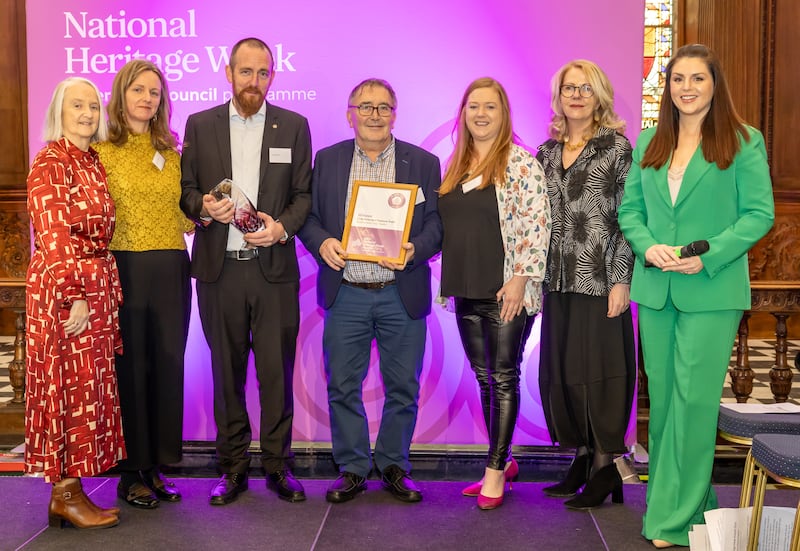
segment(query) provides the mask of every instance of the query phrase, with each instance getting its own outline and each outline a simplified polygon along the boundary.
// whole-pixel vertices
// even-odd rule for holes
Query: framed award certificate
[[[401,245],[408,241],[418,187],[414,184],[387,183],[355,181],[345,223],[342,245],[349,259],[377,262],[383,260],[399,264],[404,263],[406,251]]]

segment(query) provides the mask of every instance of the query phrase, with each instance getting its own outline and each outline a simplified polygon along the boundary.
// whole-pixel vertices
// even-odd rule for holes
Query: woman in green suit
[[[743,311],[751,307],[747,251],[771,228],[775,212],[764,140],[759,131],[746,125],[735,111],[717,56],[704,45],[682,46],[666,67],[667,88],[662,98],[658,126],[643,132],[638,139],[619,212],[619,223],[636,256],[630,298],[639,304],[639,327],[650,391],[649,478],[643,533],[657,548],[688,544],[688,532],[693,524],[702,524],[704,511],[718,507],[711,481],[719,401],[734,338]],[[708,241],[709,250],[700,256],[680,255],[680,247],[698,240]]]

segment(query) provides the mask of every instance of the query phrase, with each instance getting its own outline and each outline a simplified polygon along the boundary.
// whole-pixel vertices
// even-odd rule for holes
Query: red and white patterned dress
[[[107,247],[114,232],[115,208],[107,187],[105,171],[94,149],[84,152],[63,138],[50,143],[36,155],[27,182],[29,212],[34,231],[35,249],[28,269],[26,302],[27,324],[26,418],[25,473],[43,476],[47,482],[55,482],[65,478],[97,475],[126,457],[114,365],[114,353],[122,350],[118,319],[118,307],[122,299],[116,264]],[[68,319],[73,300],[86,299],[89,309],[88,328],[76,336],[66,337],[62,322]]]

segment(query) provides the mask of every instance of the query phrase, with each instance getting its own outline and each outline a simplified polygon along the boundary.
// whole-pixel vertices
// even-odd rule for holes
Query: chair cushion
[[[720,406],[718,427],[721,431],[744,438],[752,438],[756,434],[762,433],[785,434],[800,434],[800,414],[740,413]]]
[[[752,451],[753,457],[757,463],[776,475],[786,478],[800,480],[800,434],[789,435],[785,434],[758,434],[753,437]]]

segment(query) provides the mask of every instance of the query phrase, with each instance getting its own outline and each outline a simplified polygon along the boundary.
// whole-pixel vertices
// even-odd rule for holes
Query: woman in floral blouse
[[[546,172],[554,225],[549,249],[542,320],[540,387],[543,408],[552,440],[565,447],[576,448],[576,455],[564,481],[543,490],[552,497],[572,497],[586,484],[581,494],[565,502],[568,508],[585,509],[600,505],[610,493],[614,502],[622,502],[622,483],[613,461],[613,453],[626,451],[624,439],[629,418],[636,372],[632,320],[629,307],[633,254],[617,223],[617,209],[623,196],[623,185],[631,163],[631,145],[623,135],[624,123],[613,110],[613,89],[600,67],[586,60],[573,60],[562,67],[553,78],[551,139],[540,146],[538,156]]]
[[[91,143],[106,136],[106,124],[99,91],[88,79],[71,77],[61,82],[56,88],[48,110],[44,138],[49,142],[34,158],[27,181],[28,208],[34,236],[34,249],[27,273],[26,302],[27,357],[26,376],[25,474],[42,477],[53,485],[49,509],[49,525],[58,526],[68,522],[79,528],[102,528],[118,525],[118,508],[98,508],[82,490],[81,478],[102,473],[125,457],[114,361],[122,350],[117,309],[122,298],[116,263],[108,248],[115,226],[115,207],[106,184],[106,174]]]
[[[171,110],[166,80],[158,67],[148,60],[129,61],[115,76],[109,106],[109,141],[97,144],[96,148],[107,171],[109,188],[117,208],[117,231],[109,246],[118,262],[125,303],[120,310],[120,325],[127,353],[116,360],[120,397],[128,458],[119,465],[118,496],[132,506],[145,509],[157,508],[160,501],[176,502],[182,498],[179,492],[161,473],[160,466],[181,461],[185,346],[188,334],[191,293],[188,255],[183,233],[193,227],[180,210],[180,157],[177,151],[177,138],[169,127]]]
[[[483,480],[464,489],[464,495],[477,496],[480,509],[494,509],[502,504],[506,481],[517,477],[518,465],[510,456],[510,445],[519,410],[520,365],[524,344],[541,304],[541,285],[544,275],[550,227],[550,213],[542,168],[532,155],[514,143],[508,96],[501,84],[490,78],[479,78],[469,85],[461,101],[455,129],[456,143],[440,189],[439,210],[443,225],[441,292],[443,296],[454,297],[457,324],[466,355],[479,383],[484,419],[489,437],[489,451]]]

